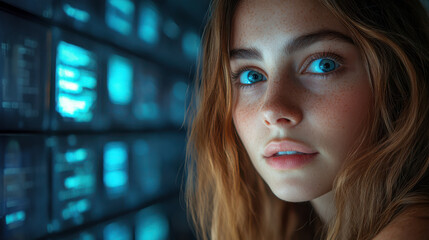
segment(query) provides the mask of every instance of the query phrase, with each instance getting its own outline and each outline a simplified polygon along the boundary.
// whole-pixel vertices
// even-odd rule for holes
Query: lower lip
[[[276,169],[283,170],[288,170],[300,168],[314,160],[318,153],[312,153],[314,154],[309,154],[301,155],[297,154],[293,155],[286,155],[271,157],[265,158],[267,163],[267,164]]]

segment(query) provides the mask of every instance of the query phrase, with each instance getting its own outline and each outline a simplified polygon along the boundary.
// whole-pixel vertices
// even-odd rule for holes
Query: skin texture
[[[234,101],[233,120],[238,134],[255,168],[277,197],[283,200],[294,202],[311,201],[322,219],[328,219],[334,210],[329,205],[332,200],[332,183],[347,155],[351,150],[367,119],[372,101],[372,95],[369,80],[358,49],[353,43],[334,37],[324,38],[294,52],[288,52],[283,49],[292,39],[310,33],[324,31],[335,31],[350,37],[346,28],[317,1],[305,0],[245,0],[240,2],[234,16],[230,49],[257,49],[260,53],[262,59],[237,57],[231,58],[230,64],[232,72],[238,74],[239,69],[244,67],[252,69],[264,75],[267,80],[255,83],[250,87],[242,87],[238,84],[234,84],[233,91]],[[270,141],[288,139],[302,144],[319,153],[312,161],[305,165],[295,169],[281,170],[275,169],[268,165],[264,157],[264,149]],[[307,70],[316,53],[333,53],[342,59],[339,67],[329,74],[312,73]],[[326,54],[318,54],[317,59],[326,58]]]

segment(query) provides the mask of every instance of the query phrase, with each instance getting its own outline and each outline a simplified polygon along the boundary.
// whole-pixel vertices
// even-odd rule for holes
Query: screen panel
[[[48,53],[47,42],[48,29],[42,26],[2,12],[0,15],[0,23],[1,27],[0,34],[1,53],[0,58],[0,82],[1,86],[0,93],[0,113],[1,119],[0,130],[16,131],[29,130],[43,130],[47,128],[48,91],[48,65],[46,53]]]
[[[101,207],[98,202],[99,170],[99,161],[100,163],[99,153],[98,138],[89,136],[80,136],[70,135],[66,137],[51,137],[50,142],[52,146],[52,207],[52,221],[49,228],[49,232],[56,232],[91,221],[97,218],[100,213]]]
[[[133,29],[135,12],[135,5],[134,1],[128,0],[106,0],[106,5],[105,18],[107,26],[120,34],[128,36],[131,35]]]
[[[36,136],[6,136],[0,136],[1,161],[2,165],[2,181],[3,197],[2,206],[4,219],[1,222],[1,228],[5,230],[0,235],[2,239],[27,239],[35,237],[40,237],[46,233],[46,227],[48,223],[48,190],[46,187],[48,183],[48,166],[47,151],[43,144],[45,138]]]
[[[133,111],[133,116],[137,119],[139,127],[143,129],[160,128],[164,127],[169,123],[165,117],[166,115],[166,110],[164,107],[163,97],[162,93],[165,92],[164,88],[165,83],[158,67],[148,62],[142,61],[137,67],[134,91]]]
[[[106,129],[109,120],[102,115],[105,94],[103,91],[104,76],[101,71],[103,64],[100,54],[104,49],[103,45],[99,45],[86,39],[83,39],[75,35],[55,28],[53,32],[54,38],[54,58],[53,69],[55,69],[52,99],[51,110],[52,117],[51,126],[51,130],[84,130],[97,131]]]

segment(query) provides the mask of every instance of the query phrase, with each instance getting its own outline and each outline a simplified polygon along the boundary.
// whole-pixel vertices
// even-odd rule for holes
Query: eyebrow
[[[310,33],[296,37],[286,44],[284,51],[289,55],[297,51],[307,47],[319,41],[328,40],[337,40],[353,44],[354,46],[354,41],[349,37],[339,32],[330,30],[321,30],[319,31]],[[262,56],[261,52],[254,48],[241,48],[239,49],[234,49],[230,50],[230,60],[241,59],[252,59],[262,61]]]

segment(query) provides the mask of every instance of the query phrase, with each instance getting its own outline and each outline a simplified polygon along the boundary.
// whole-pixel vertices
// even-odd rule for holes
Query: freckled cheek
[[[251,104],[246,103],[242,102],[237,102],[233,110],[233,118],[234,124],[239,135],[242,141],[245,145],[248,140],[252,139],[252,137],[255,133],[251,130],[255,128],[255,122],[254,122],[257,118],[256,113],[257,115],[257,111],[256,107]]]
[[[348,145],[351,144],[362,130],[363,124],[367,117],[369,106],[370,108],[370,96],[366,88],[351,88],[351,89],[332,95],[327,101],[326,99],[318,109],[321,122],[320,123],[326,134],[332,137],[337,144],[344,144]]]

